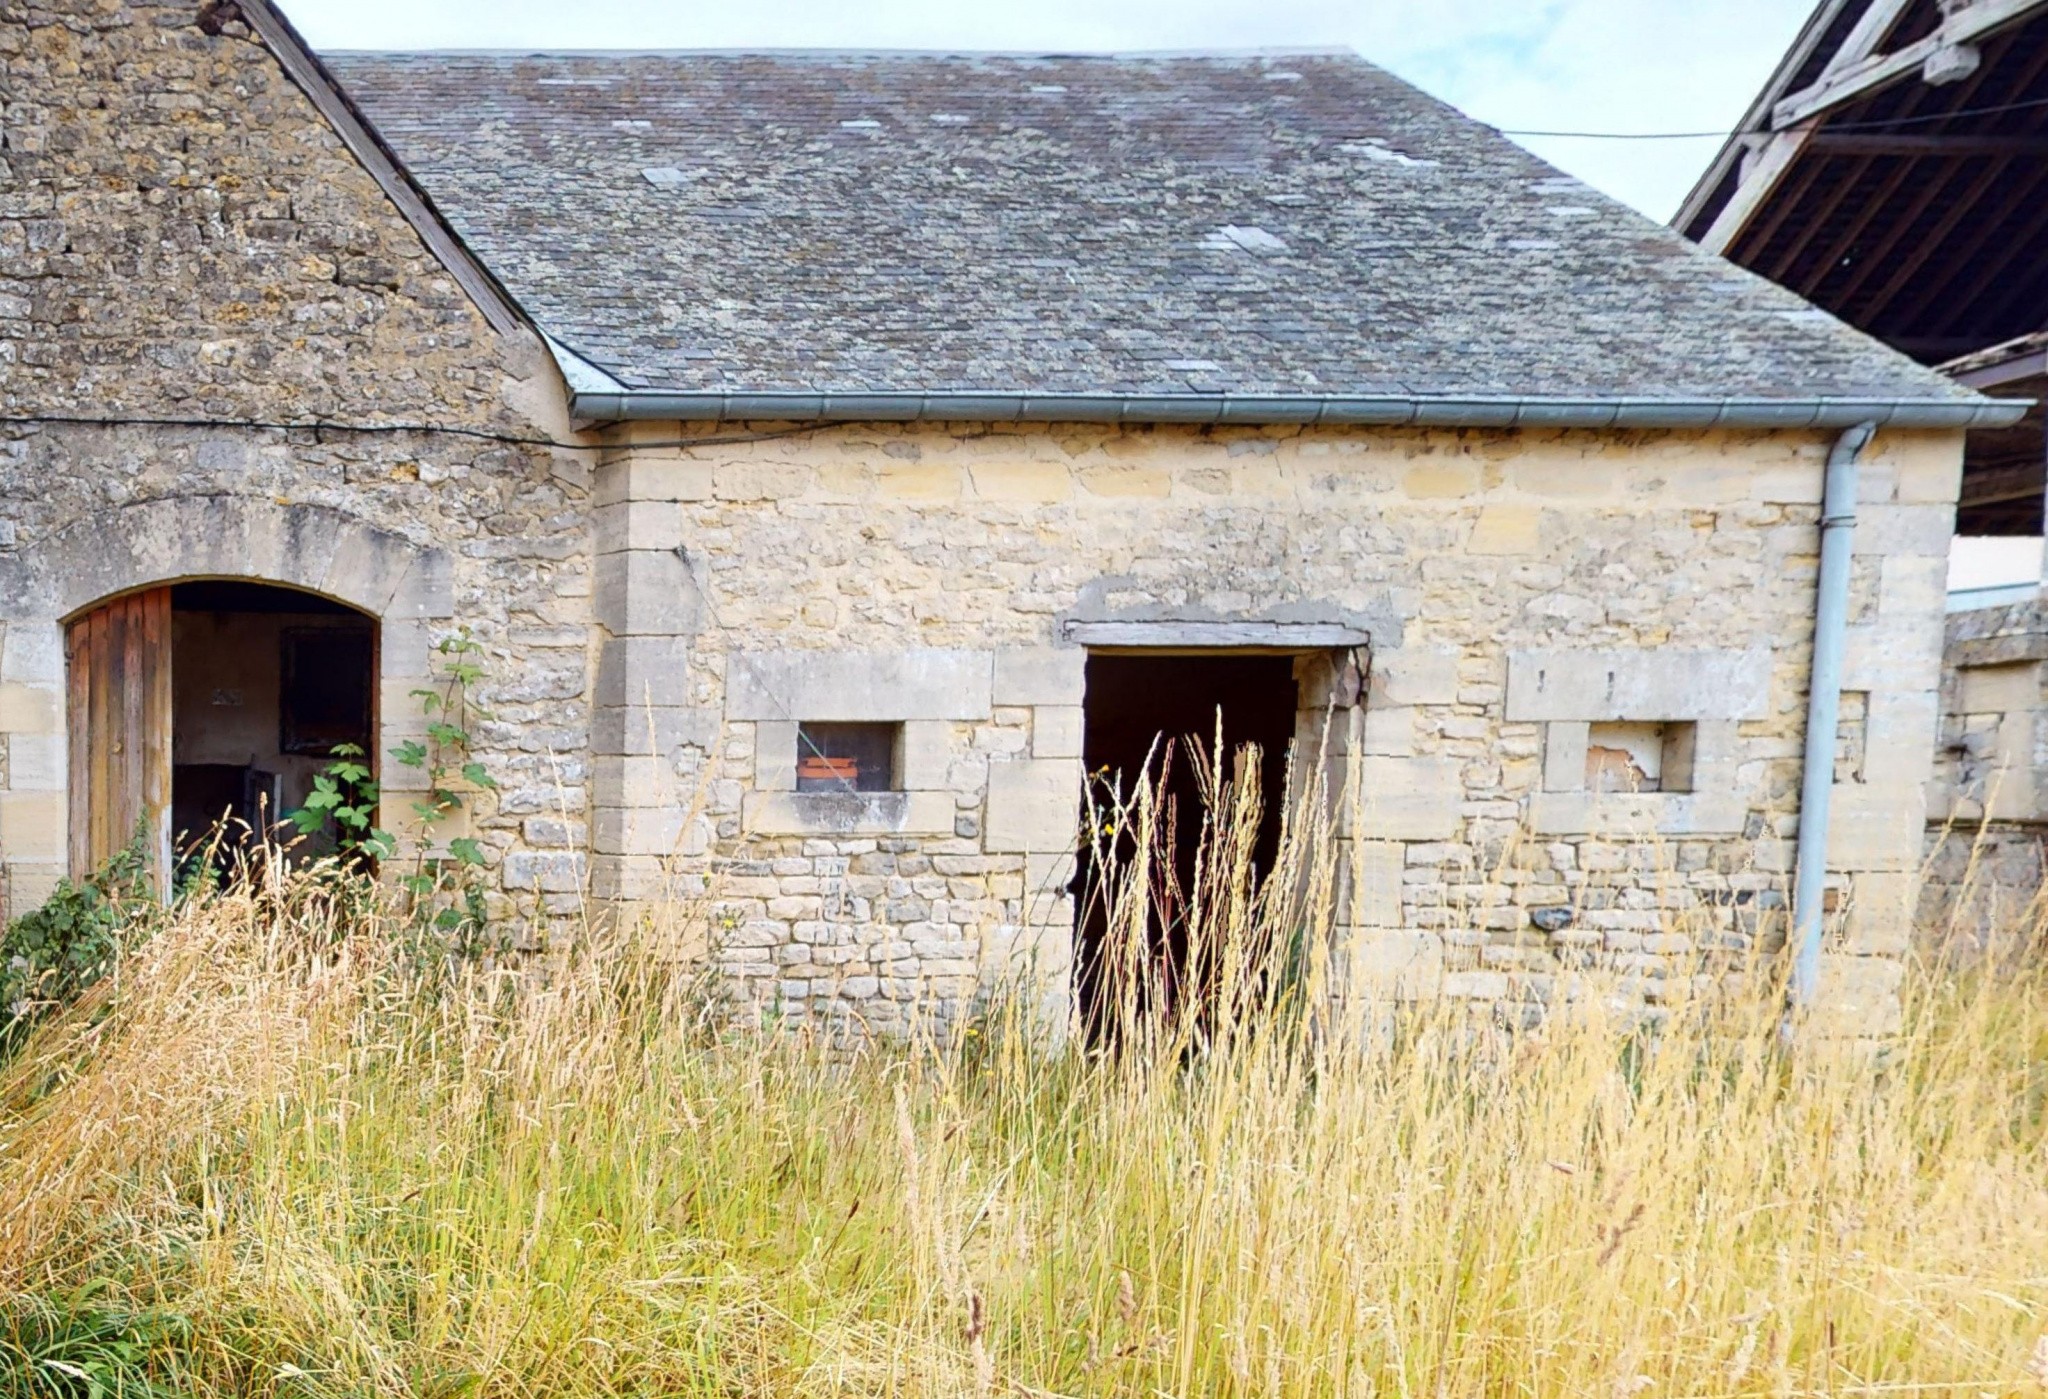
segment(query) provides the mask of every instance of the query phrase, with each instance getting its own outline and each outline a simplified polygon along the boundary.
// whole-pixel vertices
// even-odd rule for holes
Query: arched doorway
[[[378,628],[373,617],[322,595],[290,587],[239,580],[197,580],[139,590],[104,602],[67,623],[66,646],[71,758],[70,865],[75,876],[87,873],[138,839],[164,889],[180,849],[226,820],[234,832],[265,829],[305,802],[315,777],[342,744],[362,750],[374,770]]]

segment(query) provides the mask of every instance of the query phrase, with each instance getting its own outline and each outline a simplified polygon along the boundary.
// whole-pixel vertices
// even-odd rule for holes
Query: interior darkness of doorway
[[[1164,772],[1164,795],[1172,810],[1171,870],[1155,870],[1151,921],[1144,956],[1169,995],[1187,984],[1187,935],[1175,891],[1191,888],[1203,822],[1195,753],[1213,752],[1220,710],[1223,744],[1230,753],[1257,744],[1262,816],[1254,859],[1259,871],[1270,871],[1278,847],[1285,795],[1288,748],[1294,736],[1298,696],[1291,655],[1211,654],[1206,655],[1091,655],[1087,661],[1083,745],[1088,780],[1098,794],[1109,788],[1131,793],[1141,777],[1158,782]],[[1107,947],[1107,911],[1091,846],[1084,841],[1076,872],[1078,997],[1091,1040],[1102,1041],[1127,988],[1116,984],[1115,968],[1132,964]],[[1134,852],[1120,845],[1115,856],[1126,859]]]
[[[303,803],[337,745],[353,745],[367,756],[373,769],[375,624],[368,616],[324,597],[277,586],[228,580],[181,583],[172,589],[172,835],[182,850],[226,820],[233,834],[271,827]],[[299,848],[306,856],[325,853],[328,842],[316,839]]]

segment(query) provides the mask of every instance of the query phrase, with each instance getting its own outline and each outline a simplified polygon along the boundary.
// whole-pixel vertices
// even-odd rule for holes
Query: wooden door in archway
[[[161,586],[113,599],[70,623],[66,636],[69,724],[69,861],[73,877],[82,877],[138,839],[161,892],[168,889],[172,739],[171,588]]]

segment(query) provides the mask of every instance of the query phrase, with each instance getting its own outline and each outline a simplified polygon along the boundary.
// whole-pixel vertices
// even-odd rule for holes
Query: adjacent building
[[[2048,172],[2048,4],[2035,0],[1825,0],[1815,11],[1742,123],[1674,220],[1685,234],[1969,387],[2031,404],[2018,422],[1970,436],[1961,485],[1951,571],[1941,740],[1928,804],[1930,868],[1923,922],[1930,930],[2012,928],[2040,892],[2048,814],[2048,730],[2041,683],[2048,633],[2041,600],[2044,466],[2042,399],[2048,392],[2048,259],[2040,255]]]

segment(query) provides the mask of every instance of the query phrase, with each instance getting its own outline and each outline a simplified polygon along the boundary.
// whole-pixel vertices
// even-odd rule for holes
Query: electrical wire
[[[817,432],[830,424],[810,424],[764,432],[720,434],[660,441],[638,441],[630,443],[570,443],[547,436],[504,433],[483,429],[424,423],[361,423],[325,420],[277,421],[226,418],[36,414],[0,414],[0,425],[100,427],[105,428],[147,427],[324,433],[383,436],[421,435],[448,436],[507,444],[570,451],[594,451],[734,445],[772,440]]]
[[[2048,108],[2048,99],[2034,99],[2028,101],[1909,117],[1829,123],[1824,130],[1831,133],[1882,132],[1968,117],[1997,115]],[[1610,132],[1497,128],[1503,136],[1527,138],[1650,141],[1708,139],[1727,139],[1740,133],[1723,130],[1679,132]]]

